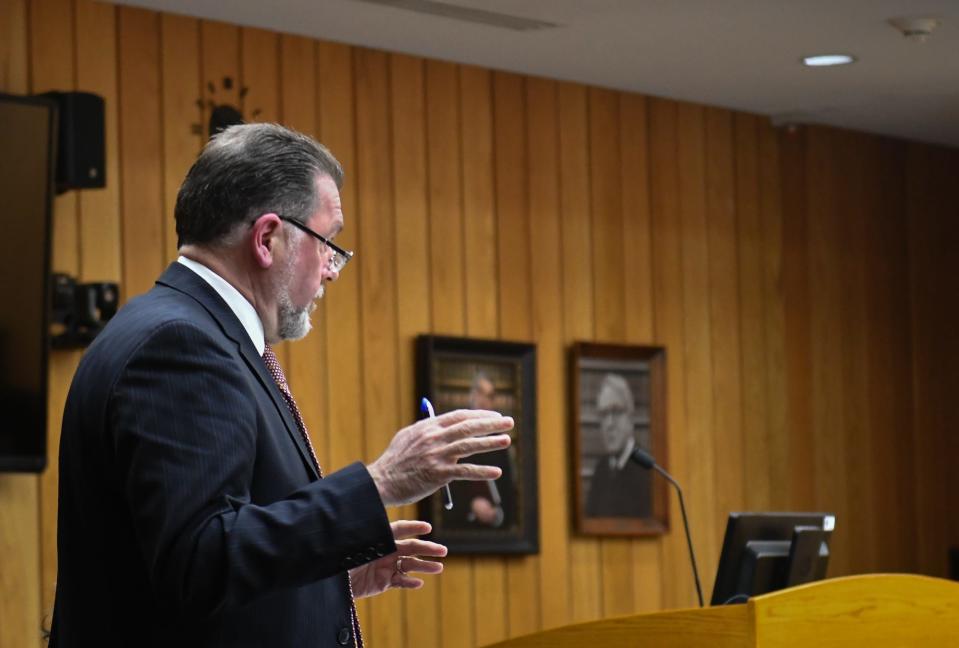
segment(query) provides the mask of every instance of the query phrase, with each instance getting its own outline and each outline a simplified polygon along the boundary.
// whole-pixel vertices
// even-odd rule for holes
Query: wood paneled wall
[[[362,603],[360,615],[374,646],[471,646],[574,621],[693,605],[695,599],[676,500],[672,500],[673,531],[658,540],[583,538],[571,532],[566,350],[574,340],[666,344],[668,351],[669,468],[688,492],[691,523],[707,594],[711,587],[728,510],[823,509],[839,514],[830,574],[899,570],[945,575],[947,545],[959,544],[956,409],[959,313],[956,151],[822,128],[776,131],[760,116],[404,56],[82,0],[0,0],[0,89],[9,93],[78,88],[103,94],[107,105],[108,189],[63,194],[55,204],[54,267],[89,280],[120,280],[125,298],[145,291],[175,253],[172,211],[177,186],[203,142],[193,125],[207,122],[209,110],[196,100],[238,103],[249,118],[277,120],[312,134],[330,146],[346,168],[344,244],[358,255],[315,314],[316,331],[281,354],[324,463],[331,468],[376,456],[397,428],[414,419],[412,337],[423,332],[537,341],[542,553],[529,558],[450,558],[444,575],[419,592],[387,595]],[[79,354],[56,352],[51,357],[50,468],[41,476],[0,476],[0,647],[36,645],[50,614],[55,584],[56,453],[62,404]]]

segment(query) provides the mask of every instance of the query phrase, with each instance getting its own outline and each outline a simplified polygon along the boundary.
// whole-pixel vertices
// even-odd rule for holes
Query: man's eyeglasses
[[[341,272],[354,255],[354,251],[348,251],[341,248],[335,244],[330,240],[314,231],[302,223],[293,219],[280,215],[280,219],[293,225],[299,229],[319,240],[327,246],[333,252],[329,265],[331,270],[338,273]]]

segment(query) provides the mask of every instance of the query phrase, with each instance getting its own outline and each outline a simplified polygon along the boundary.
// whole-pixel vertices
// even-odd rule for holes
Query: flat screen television
[[[0,472],[41,472],[47,460],[47,367],[50,300],[49,295],[51,219],[56,150],[56,107],[47,99],[0,94],[0,194],[3,235],[0,239],[0,273],[4,278],[0,302],[0,404],[2,411],[0,430]]]
[[[755,513],[733,512],[729,516],[711,601],[711,606],[746,602],[750,597],[826,578],[829,554],[828,543],[835,525],[835,515],[827,513]]]

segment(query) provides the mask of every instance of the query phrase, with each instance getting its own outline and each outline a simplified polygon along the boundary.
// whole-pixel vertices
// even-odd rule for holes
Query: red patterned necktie
[[[263,355],[263,359],[267,369],[279,388],[296,422],[298,428],[309,450],[314,464],[321,478],[323,474],[303,419],[290,390],[286,378],[275,354],[271,347],[266,345]],[[349,573],[347,571],[347,582],[351,605],[351,619],[357,648],[363,648],[362,635],[356,611],[355,602]]]

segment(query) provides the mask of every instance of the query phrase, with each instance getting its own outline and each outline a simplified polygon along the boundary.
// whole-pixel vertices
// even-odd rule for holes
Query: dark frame
[[[572,469],[575,499],[573,508],[576,530],[582,534],[628,536],[652,536],[664,534],[669,528],[667,482],[653,471],[644,469],[624,458],[622,454],[610,454],[603,436],[597,402],[601,386],[613,381],[619,385],[626,384],[632,395],[635,409],[629,414],[634,443],[654,456],[659,464],[668,470],[666,431],[666,349],[660,346],[632,346],[578,342],[573,345],[571,356],[571,397]],[[625,407],[620,407],[621,415],[626,416]],[[609,469],[599,462],[609,461]],[[606,387],[613,393],[621,390]],[[606,378],[612,373],[619,378]]]
[[[15,472],[42,473],[47,468],[49,451],[47,433],[49,418],[47,403],[49,396],[49,372],[52,283],[51,273],[53,228],[53,205],[56,192],[56,173],[58,156],[59,116],[57,101],[43,96],[26,96],[0,93],[0,101],[44,107],[48,110],[48,129],[50,136],[47,151],[47,173],[48,189],[45,203],[44,216],[46,236],[44,241],[43,262],[44,272],[42,294],[43,303],[42,326],[44,333],[41,354],[39,379],[42,393],[35,395],[39,400],[35,410],[40,414],[34,422],[37,432],[30,440],[29,452],[0,452],[0,473]],[[26,406],[21,398],[17,406],[21,410]],[[7,425],[18,425],[19,420],[7,421]]]
[[[425,396],[431,400],[437,414],[454,409],[469,408],[473,403],[499,411],[515,419],[512,448],[472,457],[467,462],[494,464],[503,468],[503,476],[491,485],[486,482],[454,482],[451,486],[455,508],[448,513],[443,507],[442,490],[419,502],[419,516],[433,525],[432,539],[448,546],[450,555],[479,554],[534,554],[539,552],[536,431],[536,381],[535,346],[531,344],[493,340],[422,335],[417,338],[417,376],[415,397],[418,411],[421,398]],[[484,504],[479,513],[493,517],[483,522],[475,513],[474,503]]]

